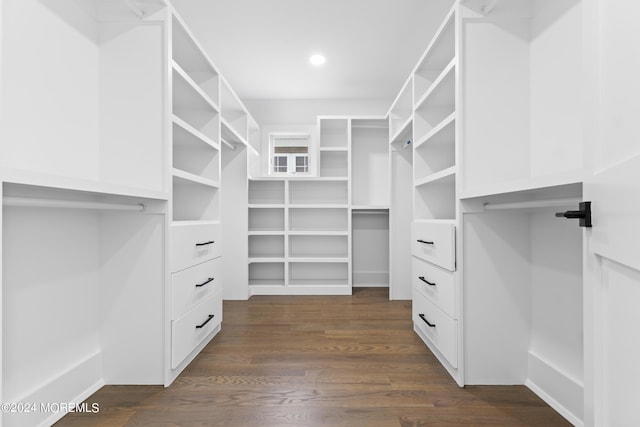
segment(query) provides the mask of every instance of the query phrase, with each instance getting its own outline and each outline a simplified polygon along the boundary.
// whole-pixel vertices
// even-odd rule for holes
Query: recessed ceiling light
[[[326,60],[325,56],[321,54],[313,54],[309,59],[309,61],[312,65],[317,66],[321,66],[325,64]]]

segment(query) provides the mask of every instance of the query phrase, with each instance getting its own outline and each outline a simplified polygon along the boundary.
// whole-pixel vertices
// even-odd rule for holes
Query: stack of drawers
[[[457,294],[454,275],[455,267],[455,227],[449,224],[427,223],[412,223],[412,238],[413,316],[414,328],[429,347],[437,349],[453,368],[457,368],[457,355],[458,335],[456,306]]]
[[[222,284],[219,280],[221,256],[221,239],[220,225],[212,223],[202,224],[181,224],[172,226],[171,280],[172,284],[171,317],[171,368],[176,369],[203,340],[219,329],[222,319]]]

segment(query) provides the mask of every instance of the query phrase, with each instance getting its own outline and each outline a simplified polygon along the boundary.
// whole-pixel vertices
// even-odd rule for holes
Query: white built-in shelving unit
[[[223,283],[221,271],[222,241],[221,218],[221,161],[222,157],[221,136],[221,76],[185,23],[173,8],[168,9],[170,32],[170,110],[169,114],[172,166],[171,170],[172,184],[169,237],[170,255],[169,269],[170,273],[169,312],[167,328],[166,356],[170,363],[165,375],[165,383],[170,384],[186,366],[220,329],[222,318],[222,301]]]
[[[350,268],[348,182],[345,178],[314,179],[310,178],[266,178],[249,180],[249,286],[251,294],[350,294],[351,288],[349,274]]]
[[[414,330],[434,353],[460,385],[464,383],[461,367],[462,353],[462,335],[459,325],[461,301],[460,280],[456,260],[456,231],[459,217],[457,200],[458,152],[457,130],[458,120],[458,61],[456,41],[458,4],[453,4],[418,62],[396,102],[401,101],[404,92],[411,94],[412,128],[411,154],[406,156],[404,176],[409,175],[411,184],[411,196],[406,197],[406,189],[398,188],[400,194],[405,194],[404,206],[412,206],[411,230],[399,225],[403,235],[408,241],[403,248],[412,255],[399,262],[409,263],[410,279],[412,289]],[[392,133],[389,139],[393,147],[400,147]],[[400,150],[397,156],[408,150]]]
[[[353,286],[389,286],[389,197],[390,199],[388,125],[387,117],[373,116],[318,116],[318,177],[255,177],[249,181],[249,216],[248,223],[249,285],[251,294],[350,294]]]

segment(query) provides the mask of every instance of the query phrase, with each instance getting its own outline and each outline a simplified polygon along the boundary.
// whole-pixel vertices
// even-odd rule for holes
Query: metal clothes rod
[[[230,149],[235,151],[236,150],[236,146],[230,143],[223,138],[220,138],[221,142],[226,145]]]
[[[388,211],[382,211],[384,210],[379,211],[369,210],[354,210],[351,212],[355,215],[388,215]]]
[[[519,209],[542,208],[564,206],[570,206],[575,205],[582,201],[580,198],[568,198],[564,199],[554,199],[530,201],[505,203],[484,203],[484,210],[502,210]]]
[[[22,207],[62,208],[69,209],[86,209],[107,210],[143,212],[146,207],[142,204],[126,204],[99,202],[83,201],[75,201],[48,199],[21,197],[5,196],[3,199],[3,206]]]

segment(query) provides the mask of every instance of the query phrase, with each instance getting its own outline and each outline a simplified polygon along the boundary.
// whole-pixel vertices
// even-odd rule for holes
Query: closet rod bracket
[[[559,212],[554,215],[557,217],[562,217],[570,219],[579,219],[579,226],[588,228],[592,227],[591,204],[590,200],[585,202],[579,202],[579,210],[572,210],[563,212]]]

